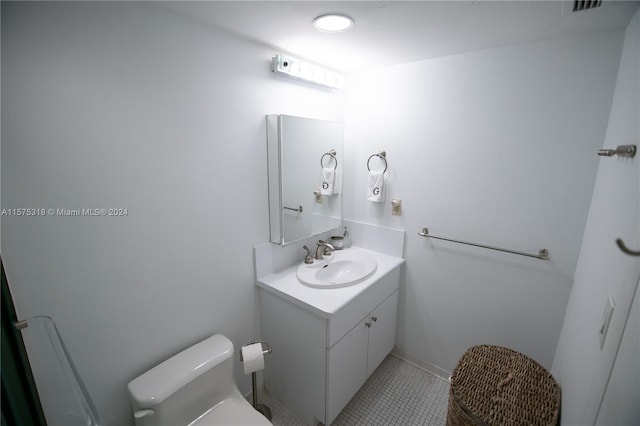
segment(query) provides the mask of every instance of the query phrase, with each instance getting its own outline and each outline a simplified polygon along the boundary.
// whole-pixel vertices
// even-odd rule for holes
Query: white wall
[[[2,186],[1,181],[1,174],[2,176],[1,169],[2,169],[1,162],[1,158],[2,136],[0,131],[0,210],[2,206],[1,189]],[[2,17],[1,6],[0,8],[0,59],[2,54],[2,47],[1,38],[2,30],[1,32],[2,27],[1,23],[2,21]],[[1,254],[2,226],[2,218],[0,214],[0,252]],[[2,105],[0,101],[0,130],[2,127]],[[1,70],[2,67],[0,66],[0,83],[2,79],[1,76],[2,73]],[[1,84],[0,85],[0,100],[2,96]]]
[[[407,230],[405,279],[401,289],[396,349],[446,375],[469,346],[482,343],[505,345],[524,352],[550,369],[562,323],[592,193],[598,160],[595,153],[604,139],[621,50],[622,32],[610,32],[493,49],[395,66],[353,75],[347,96],[345,188],[344,217]],[[366,159],[380,149],[386,149],[389,168],[387,175],[387,203],[381,206],[366,202]],[[416,234],[425,226],[435,235],[533,252],[546,247],[550,253],[550,262],[424,238]],[[403,215],[392,217],[389,201],[393,198],[403,199]]]
[[[595,424],[601,426],[623,426],[635,424],[640,418],[640,406],[638,402],[640,398],[640,373],[639,369],[640,357],[640,297],[637,291],[638,282],[636,284],[636,292],[616,358],[611,374]]]
[[[128,208],[129,216],[118,218],[74,217],[2,218],[2,255],[20,318],[47,313],[55,318],[106,424],[131,424],[125,385],[132,378],[178,350],[216,332],[227,334],[238,347],[257,335],[251,247],[268,240],[264,114],[279,113],[342,120],[343,106],[339,95],[276,78],[267,69],[272,50],[222,33],[153,4],[57,3],[2,3],[2,208]],[[352,76],[346,118],[344,206],[346,218],[407,230],[406,264],[398,328],[398,349],[428,364],[450,370],[466,347],[479,343],[503,344],[525,352],[550,367],[575,269],[599,160],[593,153],[604,144],[623,34],[615,32],[495,49],[385,68]],[[587,309],[597,306],[591,322],[601,314],[600,298],[586,290],[586,302],[579,297],[578,287],[591,288],[599,278],[609,279],[613,266],[601,267],[599,236],[587,231],[565,326],[577,332]],[[391,216],[389,203],[377,207],[365,201],[366,158],[380,149],[388,150],[388,198],[403,199],[403,216]],[[546,262],[426,239],[415,235],[425,225],[435,234],[530,251],[546,246],[552,257]],[[561,368],[574,361],[582,343],[572,341],[555,356]],[[608,200],[590,213],[590,223],[612,223]],[[609,159],[599,161],[625,174],[633,164]],[[236,378],[245,392],[249,381],[236,365]],[[613,137],[610,123],[605,145],[624,143]],[[606,241],[623,233],[606,226]],[[630,246],[639,246],[630,232]]]
[[[621,237],[628,246],[637,250],[640,244],[640,159],[637,154],[634,159],[616,157],[600,159],[596,183],[572,290],[552,370],[563,388],[563,425],[594,424],[606,388],[608,395],[603,415],[597,419],[599,424],[614,425],[626,424],[625,417],[637,409],[640,381],[640,347],[632,343],[638,336],[640,324],[632,318],[627,320],[640,273],[640,260],[623,254],[613,242]],[[607,131],[602,146],[608,148],[624,144],[639,144],[640,136],[640,12],[637,12],[625,32],[624,44]],[[598,336],[603,309],[609,294],[614,298],[616,305],[604,346],[601,351]],[[623,396],[617,399],[618,406],[612,410],[611,397],[626,387],[625,380],[632,382]],[[621,351],[616,373],[606,387],[619,347]],[[627,322],[626,339],[631,342],[619,344]],[[633,400],[634,385],[637,399]]]
[[[238,39],[183,17],[158,4],[140,3],[2,3],[2,208],[128,208],[126,217],[3,217],[2,254],[19,317],[48,314],[56,320],[105,424],[122,425],[132,424],[126,386],[128,381],[173,353],[212,334],[225,333],[238,348],[258,335],[251,247],[268,240],[268,224],[265,114],[278,113],[342,120],[343,106],[340,94],[281,79],[269,72],[271,49]],[[249,391],[250,381],[236,362],[236,378],[243,391]],[[51,391],[40,395],[50,405],[56,401]],[[66,424],[69,419],[49,418],[49,424]]]

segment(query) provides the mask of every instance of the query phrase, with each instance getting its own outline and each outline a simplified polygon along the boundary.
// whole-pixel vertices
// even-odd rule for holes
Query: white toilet
[[[215,425],[272,425],[266,418],[252,407],[239,391],[233,377],[233,359],[234,351],[232,342],[224,336],[218,334],[190,347],[158,365],[130,382],[128,385],[136,426],[156,425],[160,426]]]

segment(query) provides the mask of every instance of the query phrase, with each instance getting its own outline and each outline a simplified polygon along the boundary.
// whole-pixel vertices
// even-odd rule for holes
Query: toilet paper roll
[[[261,343],[254,343],[242,347],[241,349],[243,360],[244,371],[246,375],[247,374],[258,371],[264,369],[264,358],[263,351]]]

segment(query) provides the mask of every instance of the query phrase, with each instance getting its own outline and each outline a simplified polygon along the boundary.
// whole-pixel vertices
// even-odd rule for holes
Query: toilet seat
[[[188,426],[242,425],[247,426],[264,426],[273,424],[259,412],[254,409],[245,399],[227,399],[222,402]]]

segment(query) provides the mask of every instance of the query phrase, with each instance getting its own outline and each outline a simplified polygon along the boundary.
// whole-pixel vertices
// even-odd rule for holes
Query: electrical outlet
[[[599,335],[600,347],[602,349],[605,341],[607,332],[615,306],[615,302],[612,296],[609,294],[602,314],[601,323],[599,331]]]
[[[401,215],[402,207],[402,200],[398,199],[394,199],[391,201],[392,211],[392,215]]]

